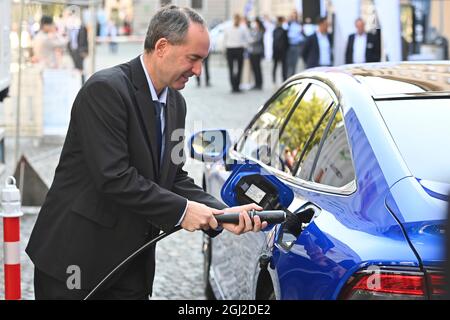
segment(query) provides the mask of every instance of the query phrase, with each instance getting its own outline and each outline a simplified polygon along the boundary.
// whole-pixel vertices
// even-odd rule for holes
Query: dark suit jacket
[[[375,35],[371,33],[367,33],[367,39],[365,56],[366,62],[380,62],[380,46]],[[345,56],[345,63],[348,64],[353,63],[353,50],[354,44],[355,34],[351,34],[348,38]]]
[[[285,30],[280,26],[279,26],[274,29],[273,34],[273,58],[276,59],[284,59],[286,55],[289,44],[288,40],[287,31]]]
[[[40,212],[29,242],[26,251],[37,268],[51,276],[65,282],[69,276],[66,272],[69,265],[80,266],[82,289],[90,289],[117,264],[161,230],[169,231],[178,223],[185,209],[187,198],[217,208],[227,207],[198,187],[182,168],[183,164],[173,164],[170,155],[178,142],[165,139],[165,149],[161,169],[157,158],[155,122],[152,98],[139,57],[127,63],[97,72],[87,81],[78,94],[73,105],[70,124],[53,183]],[[186,103],[179,92],[169,89],[165,117],[166,137],[170,137],[173,130],[185,127]],[[153,281],[154,253],[150,256],[151,282]],[[208,231],[211,236],[218,235],[217,231]]]
[[[77,49],[72,50],[71,46],[71,42],[69,40],[68,46],[68,50],[72,58],[74,63],[74,67],[79,70],[83,70],[84,68],[83,61],[85,57],[88,53],[88,39],[87,30],[85,26],[81,25],[78,33],[77,40],[77,45],[78,45]]]
[[[320,53],[317,35],[314,33],[308,37],[305,41],[302,53],[302,55],[306,68],[311,68],[321,66],[319,65],[320,57]],[[333,62],[333,40],[330,34],[328,34],[328,38],[330,43],[330,57],[331,65]]]
[[[89,45],[88,39],[87,28],[83,25],[81,25],[77,36],[77,43],[78,47],[76,51],[79,53],[83,53],[87,54],[88,53]],[[70,40],[68,43],[68,49],[69,51],[73,51],[71,48],[70,44]]]

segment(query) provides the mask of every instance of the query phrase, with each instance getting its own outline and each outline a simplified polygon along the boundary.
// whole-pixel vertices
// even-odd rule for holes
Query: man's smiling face
[[[202,68],[202,61],[208,56],[210,44],[208,30],[200,24],[191,22],[188,29],[184,42],[180,44],[172,44],[168,42],[161,57],[160,75],[165,85],[174,89],[179,90],[183,89],[191,76],[195,75],[200,76]]]

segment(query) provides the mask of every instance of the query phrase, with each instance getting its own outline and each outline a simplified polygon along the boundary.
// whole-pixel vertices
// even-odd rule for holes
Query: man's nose
[[[193,71],[194,75],[199,76],[201,75],[202,67],[202,62],[203,61],[199,60],[195,62],[193,67],[192,69],[192,73]]]

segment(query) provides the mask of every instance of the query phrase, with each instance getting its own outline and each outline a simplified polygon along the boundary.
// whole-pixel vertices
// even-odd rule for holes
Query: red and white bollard
[[[5,300],[17,300],[21,299],[21,278],[20,255],[20,218],[23,214],[21,210],[21,198],[19,189],[16,186],[16,180],[11,176],[7,178],[1,195],[2,203],[2,210],[0,214],[3,218],[4,250],[4,274],[5,296]]]

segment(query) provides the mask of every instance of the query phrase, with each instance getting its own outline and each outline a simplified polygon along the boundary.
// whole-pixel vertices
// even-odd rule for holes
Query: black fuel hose
[[[177,226],[170,231],[166,233],[165,231],[161,233],[157,236],[143,245],[126,258],[121,262],[100,281],[89,293],[83,300],[88,300],[106,281],[110,279],[113,274],[124,265],[142,252],[153,244],[163,239],[173,233],[181,229],[181,226]]]
[[[89,293],[83,300],[88,300],[106,281],[110,279],[113,274],[124,265],[142,252],[146,249],[152,245],[168,236],[173,233],[181,229],[181,226],[177,226],[168,232],[164,232],[160,234],[140,247],[130,255],[121,262],[104,277]],[[286,218],[286,213],[282,210],[272,210],[262,211],[250,210],[248,213],[252,220],[255,215],[260,216],[261,222],[266,221],[270,224],[275,224],[284,222]],[[214,215],[219,224],[222,223],[230,223],[239,224],[239,213],[224,213],[226,214]]]

